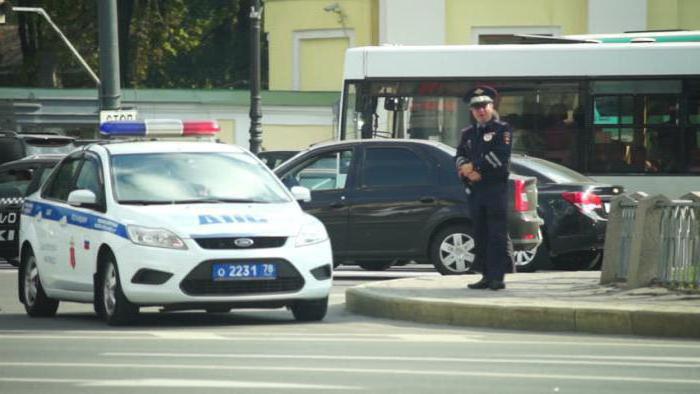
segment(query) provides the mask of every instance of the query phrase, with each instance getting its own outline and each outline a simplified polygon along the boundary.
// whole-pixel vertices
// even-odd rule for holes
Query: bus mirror
[[[405,111],[407,106],[406,104],[407,102],[406,98],[402,97],[386,97],[384,103],[384,109],[388,111]]]

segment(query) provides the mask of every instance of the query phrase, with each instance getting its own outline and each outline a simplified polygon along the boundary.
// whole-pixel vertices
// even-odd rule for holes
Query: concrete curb
[[[351,312],[369,316],[424,323],[522,330],[553,331],[568,331],[605,334],[692,338],[700,338],[700,314],[695,312],[667,311],[652,309],[635,305],[608,307],[592,307],[588,305],[545,305],[540,301],[529,302],[520,300],[517,304],[497,304],[476,300],[466,302],[414,296],[397,296],[381,289],[373,289],[371,284],[358,286],[346,290],[346,307]]]

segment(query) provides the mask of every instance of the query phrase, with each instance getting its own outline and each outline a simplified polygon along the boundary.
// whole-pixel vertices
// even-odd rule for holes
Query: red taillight
[[[590,212],[596,209],[602,208],[602,202],[601,197],[591,192],[563,192],[562,195],[563,198],[577,207],[584,212]]]
[[[525,186],[525,182],[522,180],[515,180],[515,210],[519,212],[530,211],[530,206]]]

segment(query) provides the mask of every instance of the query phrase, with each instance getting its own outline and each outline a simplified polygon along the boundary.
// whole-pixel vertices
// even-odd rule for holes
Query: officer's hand
[[[466,164],[462,164],[459,168],[459,175],[464,178],[467,178],[471,172],[472,173],[474,170],[474,168],[472,163],[464,163]]]
[[[472,182],[477,182],[481,180],[482,178],[480,173],[476,171],[471,171],[467,176],[468,179]]]

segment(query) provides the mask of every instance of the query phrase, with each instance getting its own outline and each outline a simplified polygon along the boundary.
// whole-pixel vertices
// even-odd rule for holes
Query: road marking
[[[434,357],[428,356],[412,357],[406,356],[402,357],[394,356],[345,356],[323,355],[290,355],[268,354],[222,354],[200,353],[158,353],[136,352],[104,352],[101,356],[114,357],[135,357],[139,358],[150,357],[178,358],[221,359],[248,359],[311,360],[358,361],[377,361],[416,362],[420,363],[429,362],[504,364],[518,364],[569,365],[584,365],[601,366],[599,365],[652,367],[667,368],[700,368],[700,358],[695,358],[691,360],[669,362],[668,360],[655,360],[651,358],[646,362],[632,362],[628,360],[612,361],[607,361],[603,358],[595,358],[591,360],[568,360],[563,357],[556,359],[545,359],[534,356],[530,358],[485,358],[463,357]]]
[[[469,377],[520,379],[547,380],[596,381],[628,382],[664,384],[700,385],[700,379],[660,378],[613,375],[606,376],[594,375],[585,375],[526,373],[486,372],[455,370],[425,370],[426,364],[421,365],[419,369],[396,369],[360,368],[302,367],[284,366],[286,367],[260,366],[203,365],[185,364],[151,365],[147,364],[125,363],[68,363],[46,362],[0,362],[1,367],[42,368],[119,369],[135,369],[141,371],[148,369],[193,371],[198,370],[209,370],[218,371],[229,370],[233,371],[276,372],[307,372],[348,374],[399,375],[405,375]]]
[[[214,388],[243,388],[266,389],[291,389],[314,390],[357,390],[362,388],[353,386],[326,385],[308,384],[239,381],[226,380],[176,379],[112,379],[108,380],[88,379],[63,379],[41,378],[26,378],[0,377],[0,381],[20,383],[54,383],[75,384],[79,386],[92,387],[190,387],[197,388],[201,387]]]

